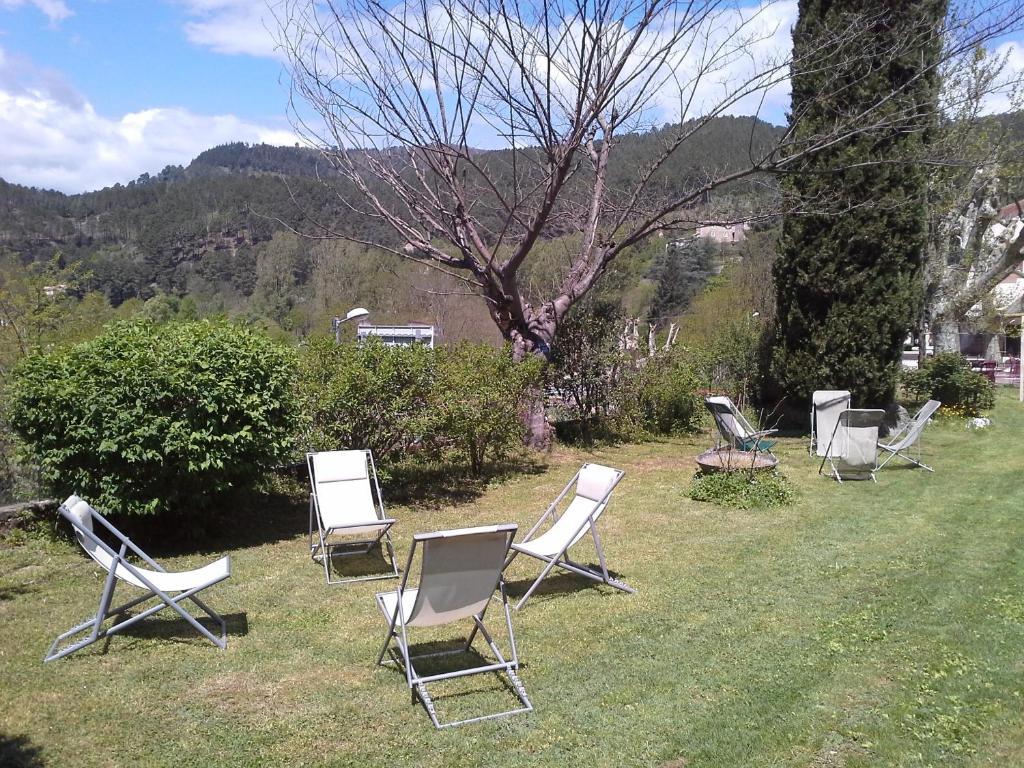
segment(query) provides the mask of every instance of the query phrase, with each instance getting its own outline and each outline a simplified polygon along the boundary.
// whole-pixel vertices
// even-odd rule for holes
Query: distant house
[[[57,284],[51,285],[43,286],[43,293],[48,298],[52,298],[65,295],[67,291],[68,287],[66,284]]]
[[[708,225],[698,227],[695,234],[696,238],[708,239],[720,244],[736,244],[746,239],[746,233],[749,228],[747,223],[723,225]]]
[[[433,349],[435,342],[435,326],[416,322],[405,325],[383,325],[361,324],[356,328],[357,341],[362,342],[371,337],[379,338],[386,346],[409,346],[415,344],[423,344]]]

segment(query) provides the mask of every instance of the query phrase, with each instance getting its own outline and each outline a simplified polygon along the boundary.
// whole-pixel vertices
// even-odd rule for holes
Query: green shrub
[[[983,375],[970,369],[966,359],[958,353],[947,352],[937,354],[927,359],[919,369],[904,372],[902,378],[903,387],[908,396],[917,401],[932,399],[939,400],[944,407],[955,408],[972,417],[981,411],[994,407],[995,394],[993,384]]]
[[[132,514],[170,513],[185,515],[208,506],[227,491],[252,482],[289,453],[292,429],[291,384],[295,366],[291,352],[252,328],[211,321],[179,323],[157,326],[145,321],[112,324],[96,339],[25,359],[14,371],[10,394],[10,421],[48,482],[61,494],[76,491],[103,509]]]
[[[383,468],[401,458],[409,448],[430,426],[427,412],[436,375],[435,351],[421,345],[392,347],[372,338],[361,344],[336,344],[332,336],[312,339],[300,356],[296,393],[300,426],[299,447],[305,450],[335,450],[345,448],[370,448],[376,460]]]
[[[740,509],[758,509],[785,506],[793,502],[796,496],[796,491],[782,473],[776,470],[707,473],[698,471],[689,489],[689,497],[694,500],[711,502],[723,506]]]
[[[524,415],[530,397],[535,395],[540,385],[540,362],[534,357],[518,363],[513,360],[508,348],[499,349],[477,344],[462,344],[455,347],[437,349],[437,379],[431,391],[429,418],[432,422],[431,438],[433,442],[469,464],[473,474],[479,474],[487,460],[499,461],[522,448],[525,431]]]
[[[638,375],[638,384],[635,400],[643,429],[650,434],[674,434],[692,431],[698,427],[701,417],[701,401],[697,393],[697,380],[690,366],[680,356],[668,355],[651,358]],[[622,411],[626,410],[626,403],[622,404]]]

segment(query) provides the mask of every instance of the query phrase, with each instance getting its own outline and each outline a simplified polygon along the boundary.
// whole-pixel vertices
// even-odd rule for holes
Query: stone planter
[[[773,469],[778,465],[778,458],[762,452],[757,453],[729,448],[708,450],[696,457],[696,462],[703,472],[711,473],[745,471],[765,471]]]

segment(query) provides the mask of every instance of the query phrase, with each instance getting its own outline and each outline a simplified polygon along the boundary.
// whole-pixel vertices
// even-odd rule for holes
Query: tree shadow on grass
[[[473,475],[466,466],[446,464],[408,464],[395,468],[387,482],[381,484],[386,504],[393,503],[408,506],[417,511],[429,511],[471,502],[482,496],[489,486],[516,476],[541,474],[548,468],[546,463],[528,456],[491,465],[479,475]]]
[[[45,765],[40,749],[32,744],[27,736],[9,736],[0,732],[0,766],[7,768],[41,768]]]

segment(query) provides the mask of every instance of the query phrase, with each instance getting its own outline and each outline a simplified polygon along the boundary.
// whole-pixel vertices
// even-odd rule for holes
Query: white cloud
[[[251,123],[233,115],[201,115],[179,107],[152,108],[113,117],[104,116],[52,72],[31,72],[24,60],[13,60],[0,49],[0,176],[10,182],[73,193],[128,182],[144,172],[155,173],[167,165],[185,164],[202,151],[220,143],[239,141],[291,144],[297,140],[293,132]]]
[[[178,0],[192,19],[183,26],[189,42],[223,54],[243,54],[260,57],[280,58],[275,50],[274,36],[272,32],[276,27],[276,22],[268,8],[267,0]]]
[[[991,91],[983,98],[983,111],[988,114],[998,114],[1021,108],[1021,98],[1020,89],[1024,72],[1024,45],[1019,41],[1007,41],[996,47],[992,55],[995,60],[1003,62],[1003,67]]]
[[[73,13],[63,0],[0,0],[0,8],[11,10],[19,8],[27,4],[34,6],[45,15],[52,22],[58,22],[73,15]]]

